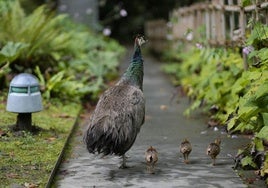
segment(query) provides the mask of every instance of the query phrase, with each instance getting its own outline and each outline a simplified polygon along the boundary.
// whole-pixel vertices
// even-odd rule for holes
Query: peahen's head
[[[139,47],[143,44],[147,42],[147,41],[143,35],[137,35],[135,39],[135,44],[138,48]]]

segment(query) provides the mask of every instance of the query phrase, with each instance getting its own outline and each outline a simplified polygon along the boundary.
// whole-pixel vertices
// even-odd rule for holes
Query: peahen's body
[[[132,146],[141,127],[144,122],[145,112],[145,101],[142,89],[143,81],[143,60],[141,54],[140,46],[146,41],[141,37],[137,37],[135,40],[134,53],[130,64],[128,68],[117,84],[105,91],[98,101],[96,108],[92,116],[84,138],[87,148],[90,153],[96,153],[94,152],[102,153],[105,155],[113,154],[123,156],[123,161],[122,168],[126,167],[125,154]]]

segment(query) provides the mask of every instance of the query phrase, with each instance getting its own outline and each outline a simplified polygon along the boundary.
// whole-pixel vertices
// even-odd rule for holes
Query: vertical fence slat
[[[240,7],[239,20],[239,24],[241,32],[242,39],[244,42],[245,36],[245,24],[246,20],[245,22],[246,18],[245,11],[242,5],[242,0],[240,0],[238,1],[241,8]],[[248,66],[246,54],[242,53],[243,55],[243,62],[244,70],[247,70],[248,68]]]
[[[222,45],[224,45],[226,40],[226,28],[225,21],[224,8],[223,10],[224,5],[224,1],[220,1],[221,6],[221,10],[219,11],[220,15],[221,30],[220,43]]]
[[[206,38],[209,39],[210,39],[211,35],[210,32],[211,34],[210,30],[211,26],[211,22],[210,17],[211,19],[210,12],[210,11],[208,7],[206,7],[205,12],[205,17],[206,31]]]
[[[234,12],[231,12],[230,16],[229,14],[229,20],[230,30],[229,34],[230,32],[230,39],[233,40],[233,32],[235,29],[235,21]],[[228,5],[234,5],[233,0],[228,0]]]

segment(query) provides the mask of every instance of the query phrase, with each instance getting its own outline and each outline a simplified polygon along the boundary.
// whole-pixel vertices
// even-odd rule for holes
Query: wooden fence
[[[154,40],[156,35],[155,32],[163,34],[158,38],[167,38],[167,36],[172,36],[172,40],[190,40],[197,39],[201,37],[206,39],[211,45],[217,45],[232,46],[243,45],[246,33],[250,32],[252,28],[247,26],[249,20],[262,22],[263,23],[268,24],[268,0],[254,0],[254,4],[243,7],[242,4],[242,0],[211,0],[211,2],[202,3],[198,3],[188,7],[183,7],[173,10],[170,15],[171,28],[167,28],[167,25],[162,22],[159,25],[157,21],[147,22],[145,30],[147,35]],[[203,29],[203,36],[200,36],[200,29]],[[187,33],[193,35],[187,37]]]

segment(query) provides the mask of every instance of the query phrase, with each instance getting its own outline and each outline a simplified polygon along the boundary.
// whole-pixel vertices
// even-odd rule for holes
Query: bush
[[[26,15],[17,0],[0,2],[0,16],[1,20],[0,25],[0,80],[4,80],[5,84],[2,89],[6,87],[11,75],[23,72],[28,72],[36,75],[40,80],[43,95],[47,100],[51,97],[59,97],[63,99],[74,100],[78,100],[90,94],[91,98],[96,97],[103,87],[105,87],[106,78],[115,75],[119,58],[125,50],[116,41],[104,37],[93,32],[85,26],[74,23],[65,15],[59,15],[55,16],[54,13],[48,10],[45,5],[39,7],[30,14]]]
[[[268,27],[259,23],[255,23],[253,31],[246,41],[246,45],[242,51],[248,55],[248,70],[244,70],[242,55],[239,49],[211,48],[198,45],[187,52],[176,51],[180,54],[181,61],[164,65],[163,70],[174,76],[176,85],[181,85],[186,93],[193,101],[189,108],[185,111],[185,115],[190,115],[191,111],[201,107],[210,115],[211,119],[218,121],[222,125],[226,125],[230,134],[237,133],[250,133],[254,135],[254,138],[250,148],[250,152],[246,152],[242,161],[242,166],[250,166],[253,168],[259,168],[261,176],[267,178],[268,174],[267,167],[268,160],[267,156],[268,140],[268,107],[268,86],[268,45],[267,41],[268,31]],[[260,154],[264,160],[258,161],[257,159]]]

